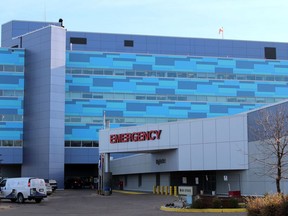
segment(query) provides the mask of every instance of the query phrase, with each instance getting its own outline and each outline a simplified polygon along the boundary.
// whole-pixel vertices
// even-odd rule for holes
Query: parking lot
[[[239,216],[246,216],[246,213],[178,213],[161,211],[160,206],[173,202],[176,198],[174,196],[170,196],[147,194],[130,194],[115,192],[110,196],[102,196],[97,194],[95,190],[58,190],[42,202],[38,204],[33,201],[27,201],[23,204],[12,203],[9,201],[0,200],[0,215],[11,216],[19,215],[26,216],[42,215],[65,216],[79,216],[111,215],[115,216],[140,215],[148,215],[150,216],[155,215],[159,216],[166,215],[176,215],[180,216],[190,214],[197,216],[210,216],[219,215],[232,216],[232,215]]]

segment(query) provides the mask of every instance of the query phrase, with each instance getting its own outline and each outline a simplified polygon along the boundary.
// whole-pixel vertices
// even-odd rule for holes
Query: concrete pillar
[[[64,147],[65,123],[65,75],[66,53],[66,29],[56,26],[48,26],[22,36],[22,47],[25,48],[25,86],[24,109],[24,134],[22,176],[31,176],[49,179],[55,179],[58,184],[58,188],[64,188],[64,160],[65,156]]]
[[[105,153],[104,156],[104,172],[110,172],[110,153]]]

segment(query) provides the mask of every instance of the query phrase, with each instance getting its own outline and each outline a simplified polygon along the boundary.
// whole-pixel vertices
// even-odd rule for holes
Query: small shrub
[[[270,195],[268,194],[263,197],[259,198],[248,198],[246,199],[247,203],[247,206],[248,216],[287,216],[288,204],[288,199],[287,195],[286,197],[281,194],[276,194]]]
[[[278,208],[278,206],[273,205],[275,204],[270,204],[265,206],[264,207],[264,208],[260,210],[261,214],[261,216],[275,216],[276,214],[276,212]]]
[[[262,200],[260,199],[262,198],[256,198],[250,197],[246,199],[247,202],[247,206],[248,216],[259,216],[261,215],[260,211],[263,207],[264,205]]]
[[[214,197],[216,198],[213,198],[212,203],[212,207],[215,208],[221,208],[222,207],[222,203],[220,199],[218,197]]]
[[[288,202],[287,198],[288,198],[287,196],[286,199],[278,209],[277,208],[276,215],[283,216],[288,216]]]
[[[192,204],[192,208],[204,209],[203,208],[205,207],[204,203],[202,199],[199,199],[195,200]]]
[[[238,208],[239,207],[239,203],[237,199],[233,198],[231,199],[229,199],[229,208]]]

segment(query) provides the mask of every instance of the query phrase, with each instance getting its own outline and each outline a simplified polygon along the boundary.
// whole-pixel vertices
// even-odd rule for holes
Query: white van
[[[9,199],[13,202],[17,202],[22,203],[26,200],[35,200],[37,204],[41,202],[43,198],[47,197],[47,193],[44,179],[23,177],[21,178],[9,178],[3,179],[0,183],[0,199]]]

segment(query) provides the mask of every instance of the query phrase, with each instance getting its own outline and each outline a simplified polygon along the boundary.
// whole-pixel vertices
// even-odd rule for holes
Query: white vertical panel
[[[245,151],[245,149],[246,141],[239,141],[237,142],[232,142],[230,143],[231,147],[231,168],[234,169],[244,169],[248,168],[247,160],[246,157],[248,157],[248,156]]]
[[[203,170],[204,168],[204,160],[203,156],[204,156],[203,148],[203,144],[194,144],[196,145],[191,145],[191,169],[194,170]]]
[[[217,159],[216,156],[216,144],[205,144],[204,147],[204,169],[207,170],[216,170]]]
[[[218,118],[220,119],[216,119],[216,138],[217,142],[225,142],[229,141],[230,127],[230,123],[229,119],[231,118]]]
[[[194,120],[196,121],[191,121],[190,124],[190,134],[191,144],[197,144],[201,143],[202,145],[203,141],[203,130],[202,125],[203,121],[201,120]]]
[[[208,119],[206,120],[207,119],[203,120],[203,140],[204,144],[207,143],[215,143],[216,141],[216,123],[214,119]]]
[[[190,126],[189,122],[185,121],[186,122],[182,121],[184,122],[179,122],[178,127],[179,141],[179,145],[191,144],[190,143]]]
[[[246,132],[243,131],[248,129],[244,128],[244,115],[239,115],[241,116],[237,116],[230,118],[230,141],[235,141],[244,140]]]
[[[176,122],[174,122],[170,124],[170,144],[173,145],[178,145],[179,143],[178,127],[178,123]]]
[[[187,170],[191,169],[191,165],[190,154],[191,150],[190,152],[190,145],[181,145],[183,146],[179,146],[178,153],[179,151],[179,170]]]
[[[221,170],[222,169],[230,169],[231,165],[230,163],[231,159],[230,143],[228,142],[223,142],[221,143],[217,143],[217,169]]]

